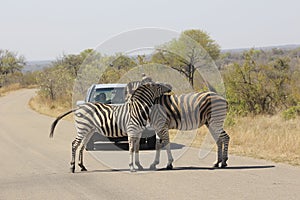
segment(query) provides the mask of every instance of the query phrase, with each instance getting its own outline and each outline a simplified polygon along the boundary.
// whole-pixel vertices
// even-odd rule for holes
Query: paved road
[[[91,154],[86,154],[85,161],[88,172],[78,172],[74,174],[69,173],[70,149],[70,144],[75,134],[73,122],[63,121],[58,125],[53,139],[48,138],[50,124],[54,119],[36,113],[28,108],[27,102],[34,94],[34,90],[20,90],[0,98],[0,156],[1,160],[0,169],[0,199],[106,199],[222,199],[300,199],[300,168],[264,161],[235,156],[231,156],[229,162],[229,168],[225,169],[210,170],[210,166],[214,160],[214,154],[202,160],[198,159],[198,149],[190,149],[174,163],[175,169],[171,171],[161,170],[153,172],[145,172],[129,173],[126,168],[115,171],[97,161]]]

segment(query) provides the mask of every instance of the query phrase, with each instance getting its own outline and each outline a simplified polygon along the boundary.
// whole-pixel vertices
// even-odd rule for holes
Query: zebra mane
[[[149,88],[150,84],[151,84],[153,83],[148,83],[142,84],[141,81],[139,86],[138,84],[138,87],[134,89],[130,97],[130,99],[137,98],[135,97],[139,95],[136,94],[140,94],[141,91],[145,90],[145,88]]]
[[[125,94],[126,101],[127,99],[128,101],[131,97],[133,93],[142,83],[141,81],[132,81],[128,83],[126,87]]]

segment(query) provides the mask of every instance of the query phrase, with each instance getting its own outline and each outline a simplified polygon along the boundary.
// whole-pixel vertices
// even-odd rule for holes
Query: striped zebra
[[[227,101],[222,97],[214,92],[203,92],[201,93],[190,93],[177,96],[175,95],[163,95],[157,98],[154,103],[160,105],[150,113],[151,126],[155,129],[158,138],[156,145],[156,154],[154,162],[151,164],[150,169],[155,169],[157,164],[159,164],[160,155],[160,151],[163,146],[165,146],[167,151],[168,159],[167,169],[173,169],[172,165],[173,159],[170,148],[169,136],[168,129],[187,130],[193,130],[205,125],[209,130],[217,144],[217,160],[213,167],[219,167],[220,162],[222,168],[227,167],[228,153],[228,148],[230,137],[224,130],[223,126],[227,112]]]
[[[217,151],[217,160],[213,167],[219,167],[220,162],[222,168],[227,167],[228,153],[228,148],[230,137],[224,130],[223,126],[227,112],[227,101],[221,96],[216,93],[214,88],[208,83],[209,88],[213,91],[207,92],[185,94],[177,96],[175,95],[163,95],[157,98],[154,103],[156,107],[150,114],[150,124],[155,130],[157,138],[156,143],[156,153],[154,162],[151,164],[150,169],[155,169],[157,164],[159,164],[160,155],[160,151],[163,146],[166,148],[168,159],[167,169],[173,169],[173,157],[170,148],[169,136],[168,129],[187,130],[193,130],[199,128],[204,125],[208,128],[213,137],[216,142],[218,150]],[[137,81],[136,80],[128,91],[127,98],[130,98],[130,93],[142,83]]]
[[[139,161],[139,143],[142,132],[146,125],[147,119],[148,121],[150,111],[155,99],[163,94],[171,91],[169,85],[152,83],[148,83],[138,87],[133,93],[130,99],[122,105],[110,105],[99,103],[86,103],[81,105],[77,108],[69,111],[57,117],[51,126],[50,137],[53,137],[54,130],[59,120],[71,113],[75,111],[75,123],[77,131],[77,136],[72,143],[72,149],[71,172],[75,173],[75,157],[77,148],[81,145],[79,153],[79,160],[78,164],[83,172],[87,170],[83,163],[83,152],[86,144],[95,131],[105,136],[112,137],[119,137],[128,136],[130,159],[129,165],[131,173],[135,171],[133,164],[133,155],[135,152],[135,163],[139,170],[143,169]]]

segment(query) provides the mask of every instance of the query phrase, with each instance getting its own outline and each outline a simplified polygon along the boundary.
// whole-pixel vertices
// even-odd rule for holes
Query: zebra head
[[[148,82],[148,83],[143,84],[139,85],[135,91],[133,92],[131,97],[131,101],[136,100],[147,102],[151,104],[153,104],[154,100],[164,94],[172,91],[172,89],[171,85],[163,83]]]
[[[125,91],[125,97],[126,101],[130,99],[131,99],[131,97],[137,88],[138,88],[142,85],[151,84],[157,84],[161,86],[161,95],[159,91],[157,95],[156,96],[158,97],[165,93],[167,93],[171,91],[172,87],[171,85],[162,83],[156,83],[152,81],[145,82],[141,81],[133,81],[128,83],[126,88]],[[150,85],[149,87],[151,87]]]

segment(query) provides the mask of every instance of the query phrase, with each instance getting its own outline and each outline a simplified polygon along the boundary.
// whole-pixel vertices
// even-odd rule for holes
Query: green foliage
[[[242,63],[234,63],[225,70],[224,77],[226,86],[227,98],[234,112],[238,114],[246,114],[250,113],[255,114],[272,114],[278,111],[294,104],[295,100],[291,92],[291,79],[293,72],[290,70],[289,59],[285,57],[276,57],[267,63],[260,62],[259,60],[261,52],[253,49],[251,49],[243,54],[243,59]]]
[[[89,50],[85,50],[78,55],[66,55],[52,63],[52,66],[44,70],[38,74],[37,78],[37,82],[40,87],[39,96],[45,99],[49,99],[52,101],[68,102],[67,104],[71,107],[73,88],[75,79],[77,76],[81,65],[88,56],[93,51]]]
[[[286,120],[294,119],[297,117],[295,116],[300,116],[300,105],[296,105],[298,106],[293,106],[284,111],[283,110],[282,117]]]
[[[61,66],[58,66],[46,69],[42,72],[41,71],[38,77],[37,76],[37,81],[40,87],[39,95],[45,99],[49,99],[53,101],[58,99],[62,100],[67,100],[71,101],[71,97],[73,85],[74,78],[70,72],[65,67]]]
[[[99,82],[104,83],[114,83],[118,81],[121,77],[123,75],[128,71],[134,67],[137,66],[137,63],[131,58],[127,56],[121,54],[117,54],[117,55],[109,57],[110,62],[108,63],[103,62],[103,65],[106,66],[106,69],[99,81]],[[142,56],[138,57],[139,61],[142,62]]]
[[[7,50],[0,50],[0,85],[4,86],[16,83],[17,83],[21,82],[19,81],[22,76],[21,70],[24,68],[25,64],[25,58],[22,56],[18,56],[17,53],[12,52]]]
[[[79,70],[81,65],[87,57],[91,55],[93,52],[93,50],[92,49],[89,49],[85,50],[78,55],[70,54],[69,55],[65,55],[60,59],[56,60],[53,64],[53,66],[63,66],[73,75],[71,76],[77,77],[78,73]]]
[[[234,126],[236,124],[235,117],[236,119],[236,115],[235,115],[229,111],[229,113],[228,113],[224,123],[225,126],[228,127]]]
[[[299,114],[300,90],[300,48],[291,50],[278,49],[264,50],[252,49],[243,53],[239,52],[227,52],[220,55],[220,47],[206,32],[199,30],[186,30],[179,37],[157,47],[155,52],[149,61],[145,55],[139,55],[135,58],[120,54],[109,56],[100,55],[92,50],[88,49],[77,55],[66,55],[54,62],[49,68],[37,74],[22,74],[20,71],[24,59],[20,58],[16,65],[4,65],[0,63],[0,69],[2,80],[3,76],[12,82],[22,80],[24,84],[28,84],[37,82],[40,87],[40,96],[53,101],[68,102],[71,104],[71,99],[80,100],[85,96],[87,88],[92,84],[97,83],[114,83],[119,81],[122,76],[132,69],[138,65],[153,64],[153,63],[171,67],[180,73],[180,75],[184,75],[196,91],[203,91],[207,85],[203,77],[212,80],[215,78],[206,76],[202,73],[210,73],[213,66],[213,59],[218,59],[216,62],[222,72],[226,89],[226,97],[229,103],[229,114],[225,123],[228,127],[235,124],[235,116],[240,115],[273,114],[279,111],[284,111],[282,116],[286,119],[293,118]],[[10,59],[3,59],[7,63],[17,63]],[[4,55],[4,51],[0,51],[0,55]],[[218,85],[214,84],[214,88],[218,89]]]
[[[198,43],[205,49],[213,60],[219,59],[218,58],[220,54],[220,46],[212,39],[210,37],[208,33],[204,31],[193,29],[191,30],[187,30],[183,32],[183,34],[191,38]]]
[[[157,48],[157,53],[154,54],[150,62],[157,63],[167,65],[174,69],[178,71],[185,76],[194,88],[195,73],[198,68],[205,66],[209,66],[213,59],[217,59],[220,54],[220,46],[213,40],[210,37],[206,32],[199,30],[187,30],[182,33],[178,39],[174,39],[162,45]]]

